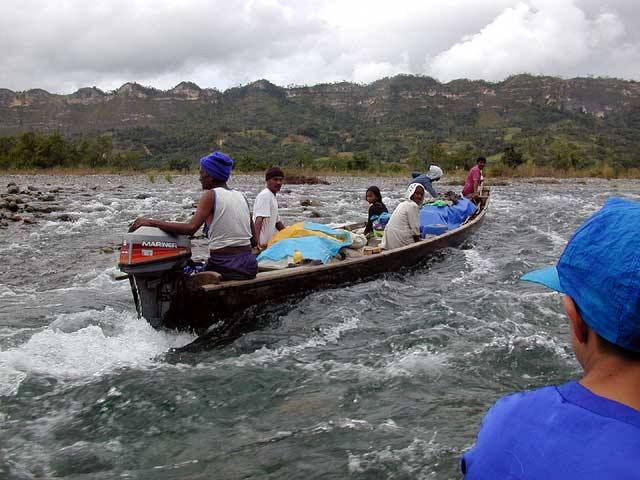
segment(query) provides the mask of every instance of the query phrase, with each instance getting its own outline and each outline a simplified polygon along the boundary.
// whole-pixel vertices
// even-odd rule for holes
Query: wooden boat
[[[479,203],[479,209],[459,227],[437,236],[432,236],[408,246],[350,258],[332,263],[317,265],[302,265],[275,271],[259,272],[256,278],[251,280],[217,282],[214,275],[212,281],[207,280],[207,273],[184,276],[181,271],[191,253],[184,248],[179,254],[167,257],[176,264],[159,270],[155,264],[137,264],[130,259],[135,257],[136,242],[125,240],[122,246],[120,268],[128,274],[139,314],[143,316],[154,326],[175,329],[190,329],[200,332],[217,322],[249,307],[267,302],[281,302],[293,297],[316,290],[364,280],[385,273],[416,265],[444,248],[459,246],[480,226],[486,214],[490,195],[485,189]],[[169,243],[177,243],[177,250],[181,248],[178,242],[147,241],[147,248],[169,248]],[[345,229],[353,230],[365,224],[346,225]]]

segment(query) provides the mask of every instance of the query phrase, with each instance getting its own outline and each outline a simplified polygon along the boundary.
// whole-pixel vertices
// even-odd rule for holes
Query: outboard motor
[[[182,284],[183,271],[191,256],[191,242],[188,236],[169,234],[157,228],[145,226],[126,234],[121,245],[120,258],[118,266],[121,271],[128,274],[138,315],[143,317],[155,328],[163,327],[165,315],[168,311]]]

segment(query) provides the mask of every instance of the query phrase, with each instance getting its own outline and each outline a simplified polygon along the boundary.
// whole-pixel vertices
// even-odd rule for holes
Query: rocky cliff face
[[[349,114],[363,121],[383,122],[388,117],[407,115],[453,115],[454,119],[469,112],[506,118],[511,114],[533,109],[577,113],[603,120],[613,114],[640,108],[640,83],[613,79],[578,78],[567,80],[552,77],[514,76],[498,83],[479,81],[457,80],[444,84],[427,77],[402,75],[380,80],[368,85],[359,85],[345,82],[302,87],[280,88],[263,79],[245,86],[230,89],[223,93],[213,89],[202,89],[192,82],[183,82],[172,89],[163,91],[128,82],[115,91],[106,93],[94,87],[82,88],[71,95],[55,95],[39,89],[22,92],[0,89],[0,134],[11,134],[27,130],[61,130],[67,134],[142,126],[166,125],[192,114],[221,117],[243,110],[249,115],[277,104],[279,108],[298,108],[321,109]]]

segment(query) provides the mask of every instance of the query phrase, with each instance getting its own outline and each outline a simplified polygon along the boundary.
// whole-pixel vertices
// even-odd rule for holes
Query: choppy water
[[[521,182],[495,188],[485,223],[463,249],[447,250],[418,269],[343,288],[313,293],[288,305],[268,308],[260,330],[248,333],[223,349],[173,356],[163,355],[170,348],[193,341],[190,334],[155,331],[136,316],[127,282],[115,281],[117,253],[101,253],[101,247],[118,244],[129,223],[138,215],[187,220],[199,194],[196,176],[151,181],[146,177],[94,176],[0,176],[0,190],[10,181],[46,190],[61,187],[56,198],[75,222],[60,221],[52,214],[35,225],[15,224],[0,230],[0,478],[138,479],[456,479],[460,454],[472,445],[483,413],[503,393],[574,379],[580,371],[571,354],[559,296],[518,280],[522,272],[554,262],[573,230],[612,195],[640,200],[640,182],[620,181],[566,182],[548,185]],[[330,186],[285,186],[279,200],[286,224],[311,215],[299,202],[308,198],[319,201],[320,221],[361,221],[367,208],[362,196],[370,183],[380,184],[388,207],[397,205],[402,191],[399,179],[332,178]],[[232,184],[253,199],[263,183],[256,177],[238,176]],[[205,256],[204,243],[195,241]]]

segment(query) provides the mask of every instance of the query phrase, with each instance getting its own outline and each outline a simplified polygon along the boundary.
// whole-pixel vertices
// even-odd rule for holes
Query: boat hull
[[[386,273],[394,272],[417,265],[443,249],[461,245],[481,224],[485,217],[488,199],[486,199],[478,213],[463,225],[440,236],[397,249],[325,265],[313,266],[302,266],[260,274],[256,279],[244,281],[232,281],[198,287],[197,289],[182,289],[180,295],[177,295],[164,319],[164,326],[168,328],[184,328],[202,331],[217,321],[229,317],[254,305],[271,302],[280,302],[313,291],[361,281]]]

